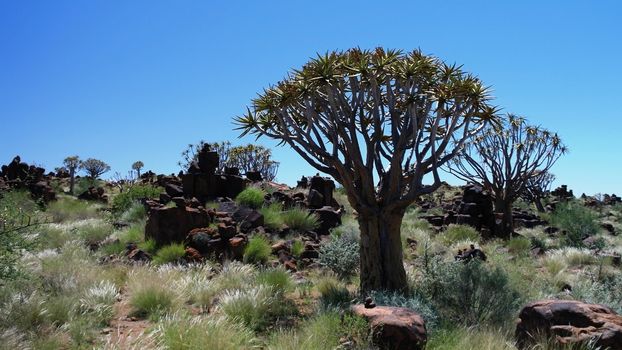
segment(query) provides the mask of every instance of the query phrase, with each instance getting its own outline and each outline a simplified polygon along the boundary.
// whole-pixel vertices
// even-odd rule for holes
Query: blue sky
[[[618,102],[622,94],[621,71],[622,5],[617,1],[372,1],[265,1],[259,2],[221,1],[41,1],[0,1],[0,163],[7,163],[18,153],[25,160],[53,169],[68,155],[99,158],[109,163],[116,172],[127,173],[133,161],[142,160],[147,168],[163,173],[178,172],[177,160],[189,142],[229,140],[239,144],[255,141],[251,138],[238,139],[230,120],[241,113],[260,89],[283,78],[289,69],[299,67],[317,52],[354,47],[371,48],[379,46],[409,50],[417,47],[448,62],[457,62],[493,87],[496,103],[507,111],[525,116],[532,122],[559,133],[571,151],[552,168],[558,179],[579,193],[622,193],[620,143],[622,124]],[[278,179],[291,185],[302,175],[316,173],[289,148],[275,148],[273,157],[281,163]],[[263,139],[259,142],[271,148],[275,144]]]

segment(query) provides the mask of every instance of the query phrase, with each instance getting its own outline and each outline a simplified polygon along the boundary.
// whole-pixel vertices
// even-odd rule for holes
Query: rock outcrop
[[[592,341],[595,346],[612,350],[622,350],[622,317],[606,306],[571,300],[540,300],[527,305],[521,310],[515,334],[519,349],[527,349],[539,336],[554,337],[556,341],[562,344],[580,343]]]
[[[373,303],[367,303],[367,305],[360,304],[352,306],[351,310],[357,315],[363,317],[369,321],[374,343],[382,349],[403,350],[417,350],[424,349],[427,339],[425,323],[422,317],[414,311],[407,308],[384,306],[377,306],[373,307]]]

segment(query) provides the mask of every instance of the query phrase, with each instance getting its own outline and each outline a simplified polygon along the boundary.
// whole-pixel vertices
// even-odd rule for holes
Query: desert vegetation
[[[355,49],[318,56],[255,99],[248,113],[235,120],[242,133],[270,137],[292,147],[304,160],[328,176],[303,177],[295,187],[274,182],[278,165],[269,149],[259,145],[233,146],[228,142],[200,143],[183,152],[178,175],[156,175],[138,161],[130,166],[137,176],[107,180],[99,178],[111,168],[104,161],[71,156],[51,175],[16,158],[0,171],[0,349],[23,349],[608,349],[619,349],[622,332],[621,258],[622,200],[615,195],[575,196],[564,185],[550,192],[550,168],[566,150],[557,134],[529,126],[522,118],[499,115],[484,84],[476,77],[423,52]],[[458,174],[469,183],[455,187],[439,180],[442,169]],[[536,317],[549,314],[549,326]],[[87,178],[75,175],[82,168]]]

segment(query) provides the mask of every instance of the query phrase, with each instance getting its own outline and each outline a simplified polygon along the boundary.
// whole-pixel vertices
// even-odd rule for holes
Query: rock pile
[[[49,184],[49,180],[45,176],[45,169],[24,163],[18,155],[7,165],[2,165],[0,173],[0,188],[8,189],[10,188],[25,189],[29,190],[33,198],[48,202],[56,199],[56,194]]]
[[[99,201],[97,202],[107,203],[108,201],[108,197],[105,193],[105,192],[104,188],[100,187],[95,187],[91,186],[85,191],[79,195],[78,194],[78,199],[93,201]]]

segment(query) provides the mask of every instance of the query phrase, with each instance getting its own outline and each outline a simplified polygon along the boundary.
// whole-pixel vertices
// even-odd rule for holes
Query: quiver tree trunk
[[[406,275],[403,263],[403,255],[400,232],[404,212],[394,213],[386,213],[381,210],[379,214],[366,216],[359,216],[359,222],[361,234],[360,251],[360,264],[361,274],[360,287],[361,291],[381,290],[406,291],[408,287]]]
[[[514,225],[513,227],[512,205],[512,201],[501,199],[496,199],[495,202],[495,236],[497,237],[506,239],[511,238],[513,231]]]
[[[72,195],[74,194],[75,178],[75,169],[70,169],[70,194]]]

